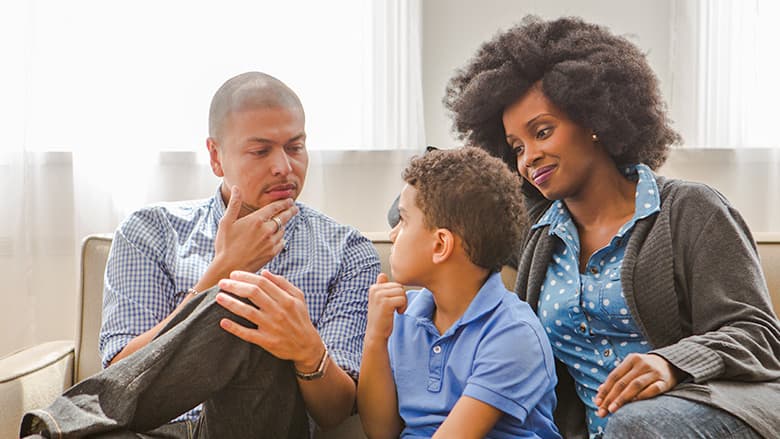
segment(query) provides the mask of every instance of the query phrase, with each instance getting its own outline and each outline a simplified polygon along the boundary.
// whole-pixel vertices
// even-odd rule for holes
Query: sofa
[[[97,346],[101,315],[104,270],[111,243],[111,235],[89,235],[82,244],[77,333],[74,340],[49,341],[20,351],[0,359],[0,438],[17,437],[20,418],[25,411],[47,405],[58,395],[73,384],[99,371],[101,366]],[[780,233],[756,235],[763,270],[766,276],[776,315],[780,312]],[[344,438],[364,438],[358,417],[354,415],[335,429],[326,432],[318,431],[315,437],[319,439]],[[391,244],[385,233],[365,234],[373,242],[379,253],[383,272],[389,273],[389,256]],[[512,288],[516,274],[514,269],[505,266],[501,276],[508,288]]]

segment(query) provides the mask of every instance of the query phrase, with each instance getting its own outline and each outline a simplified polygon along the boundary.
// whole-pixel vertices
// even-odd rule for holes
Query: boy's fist
[[[386,274],[380,273],[377,277],[376,283],[370,287],[369,292],[368,317],[368,323],[366,333],[367,338],[375,337],[387,340],[391,334],[393,328],[394,310],[401,314],[405,311],[407,304],[406,292],[401,284],[394,282],[389,282]]]

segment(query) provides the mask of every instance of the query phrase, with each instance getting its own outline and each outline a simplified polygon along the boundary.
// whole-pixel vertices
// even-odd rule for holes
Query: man
[[[107,268],[100,346],[104,365],[114,365],[68,390],[47,409],[27,413],[22,424],[22,435],[33,433],[71,435],[147,432],[147,436],[202,437],[308,437],[307,413],[324,428],[345,420],[353,408],[366,318],[367,290],[381,268],[374,247],[354,229],[343,225],[295,201],[304,183],[308,161],[303,109],[296,94],[280,81],[266,74],[251,72],[231,78],[216,92],[211,104],[207,144],[213,173],[223,179],[216,196],[209,200],[157,205],[134,213],[116,232]],[[197,409],[176,417],[203,402],[204,411]],[[156,428],[175,417],[174,423]]]

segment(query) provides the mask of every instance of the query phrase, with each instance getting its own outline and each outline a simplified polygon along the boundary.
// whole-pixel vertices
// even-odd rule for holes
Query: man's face
[[[258,108],[233,111],[226,116],[219,139],[208,138],[207,144],[210,154],[210,162],[215,175],[223,178],[222,194],[226,204],[229,198],[230,190],[233,186],[238,186],[243,204],[241,215],[247,214],[276,200],[288,198],[296,199],[303,187],[308,163],[308,154],[305,146],[304,115],[300,108]]]

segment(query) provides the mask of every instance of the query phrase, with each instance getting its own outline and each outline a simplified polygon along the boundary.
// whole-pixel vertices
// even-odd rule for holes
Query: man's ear
[[[438,264],[447,261],[453,253],[456,245],[457,245],[455,235],[448,229],[441,228],[434,231],[434,249],[432,257],[433,263]]]
[[[210,165],[214,174],[218,177],[224,177],[224,174],[221,163],[220,151],[216,142],[212,137],[208,137],[206,141],[207,147],[209,153],[210,159]]]

